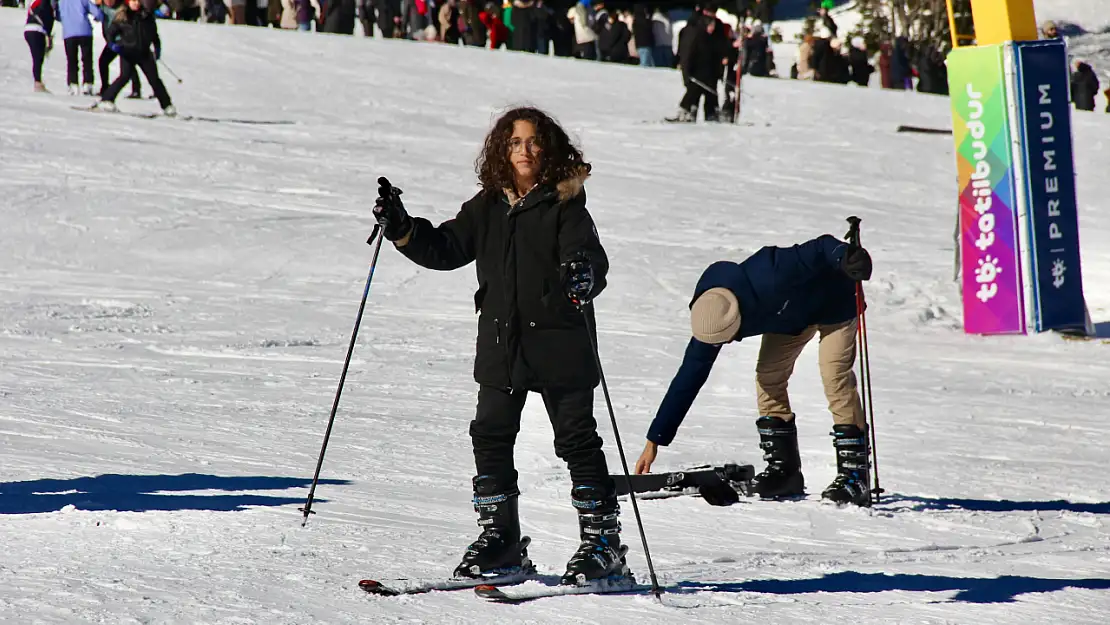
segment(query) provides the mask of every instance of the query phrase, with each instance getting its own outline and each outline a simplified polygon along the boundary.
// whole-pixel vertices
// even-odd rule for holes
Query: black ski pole
[[[183,81],[165,62],[158,58],[158,60],[167,71],[176,79],[179,84],[183,83]]]
[[[364,311],[376,265],[384,236],[384,231],[376,223],[367,243],[374,246],[374,251],[354,328],[350,341],[338,386],[334,399],[329,420],[321,448],[312,483],[305,506],[299,510],[305,515],[301,526],[306,526],[309,515],[316,512],[311,510],[315,491],[319,478],[325,453],[333,426],[342,391]]]
[[[635,494],[632,484],[622,443],[620,438],[619,431],[603,371],[600,358],[599,349],[595,334],[597,328],[592,316],[593,308],[592,303],[588,303],[580,309],[584,316],[596,366],[597,366],[605,400],[613,428],[614,436],[620,457],[624,474],[627,482],[630,498],[644,549],[652,585],[652,591],[656,599],[660,599],[661,590],[654,569],[641,517],[639,512]]]
[[[861,373],[860,377],[865,389],[865,394],[861,394],[862,409],[867,412],[871,442],[871,453],[875,477],[873,490],[875,503],[879,502],[881,490],[879,475],[874,415],[869,360],[869,347],[867,333],[864,292],[861,282],[856,282],[856,291],[857,321],[858,322],[857,343],[860,356]],[[860,246],[860,225],[861,219],[852,215],[848,220],[850,229],[846,236],[851,244]]]

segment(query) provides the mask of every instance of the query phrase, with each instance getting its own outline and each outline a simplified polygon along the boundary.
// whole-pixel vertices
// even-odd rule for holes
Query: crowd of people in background
[[[48,92],[41,76],[46,54],[54,48],[54,22],[61,23],[67,66],[67,85],[69,95],[97,96],[99,100],[95,107],[104,110],[115,111],[115,99],[127,84],[131,83],[132,97],[141,98],[141,84],[136,71],[143,72],[166,116],[175,116],[176,112],[169,95],[159,76],[156,62],[161,57],[161,45],[154,14],[139,0],[29,0],[24,35],[32,56],[33,89],[37,92]],[[93,21],[101,23],[104,46],[97,63],[100,77],[100,89],[94,89],[93,42]],[[121,72],[113,82],[109,80],[110,65],[118,58]]]
[[[489,48],[650,67],[678,68],[687,89],[677,120],[694,121],[698,101],[704,100],[706,119],[730,121],[738,76],[779,77],[769,28],[774,21],[775,0],[743,0],[728,5],[737,19],[722,22],[720,7],[710,2],[696,6],[676,32],[687,12],[636,4],[609,9],[604,0],[138,0],[145,14],[160,18],[353,35],[359,22],[363,35]],[[877,70],[881,87],[948,95],[948,81],[944,52],[932,45],[914,44],[904,35],[881,43],[873,54],[863,36],[842,33],[831,13],[835,0],[821,0],[811,29],[803,33],[789,75],[793,79],[869,87]],[[69,91],[92,95],[92,32],[89,19],[101,21],[105,33],[111,20],[96,15],[126,0],[28,0],[36,9],[28,8],[28,43],[32,51],[36,90],[46,90],[41,81],[41,60],[53,45],[49,30],[38,17],[44,3],[51,4],[64,26]],[[1073,102],[1078,110],[1094,110],[1101,83],[1092,67],[1081,60],[1072,65]],[[108,86],[108,67],[117,56],[108,45],[99,57],[100,93]],[[1041,26],[1044,38],[1060,37],[1052,21]],[[131,71],[132,97],[141,97],[141,80]],[[718,110],[716,84],[725,82],[725,105]],[[78,56],[83,64],[78,78]],[[143,67],[136,58],[133,67]]]

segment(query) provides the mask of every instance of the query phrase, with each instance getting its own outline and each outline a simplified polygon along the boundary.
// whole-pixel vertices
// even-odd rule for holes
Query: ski
[[[715,125],[745,127],[771,127],[771,123],[767,122],[760,124],[748,121],[740,122],[741,121],[733,122],[722,121],[712,122],[700,122],[681,120],[674,118],[663,118],[659,120],[638,120],[634,123],[641,125],[679,125],[700,126]]]
[[[746,496],[750,491],[750,483],[755,474],[753,465],[739,465],[730,463],[719,467],[701,466],[685,470],[663,473],[650,473],[630,476],[632,491],[638,493],[661,491],[670,494],[686,494],[688,489],[698,489],[702,487],[729,487]],[[620,497],[629,493],[629,480],[622,474],[610,476],[615,485],[615,494]]]
[[[74,110],[97,113],[117,114],[135,118],[152,120],[162,118],[180,121],[193,122],[224,123],[248,125],[294,125],[298,122],[284,120],[257,120],[226,118],[227,119],[188,115],[167,116],[161,113],[151,113],[131,112],[119,110],[115,111],[110,111],[100,108],[95,104],[87,106],[70,106]]]
[[[475,588],[479,586],[487,586],[493,588],[504,585],[519,584],[536,578],[536,572],[534,568],[522,569],[488,577],[470,579],[466,578],[424,579],[399,579],[382,581],[370,579],[362,579],[358,584],[361,589],[369,594],[381,596],[393,596],[421,594],[437,591],[451,591]]]
[[[482,585],[494,586],[517,584],[537,578],[537,571],[532,562],[525,556],[521,566],[499,571],[475,578],[411,579],[397,579],[385,581],[370,579],[363,579],[358,584],[361,589],[368,593],[381,596],[392,596],[420,594],[436,591],[449,591],[473,588]],[[519,546],[523,554],[530,542],[530,537],[522,536]]]
[[[591,594],[645,594],[652,591],[652,586],[643,584],[637,584],[633,578],[627,577],[614,580],[606,579],[579,585],[559,585],[551,586],[531,582],[503,587],[488,585],[482,585],[475,587],[474,591],[477,596],[494,603],[518,604],[544,598],[561,596]]]
[[[927,134],[952,135],[952,129],[935,128],[906,125],[899,125],[895,131],[899,133],[914,133]]]

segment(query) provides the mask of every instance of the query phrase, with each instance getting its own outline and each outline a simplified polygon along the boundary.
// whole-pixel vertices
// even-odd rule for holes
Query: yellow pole
[[[975,28],[977,45],[999,44],[1008,41],[1021,41],[1036,40],[1038,36],[1033,0],[970,0]],[[949,18],[952,19],[950,1],[949,3]]]
[[[955,49],[959,47],[958,36],[954,16],[952,0],[946,0],[947,11],[950,30],[950,35],[952,43],[952,48]]]

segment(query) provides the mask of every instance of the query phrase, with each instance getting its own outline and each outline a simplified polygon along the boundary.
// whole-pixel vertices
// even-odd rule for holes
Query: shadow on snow
[[[1068,588],[1099,590],[1110,589],[1110,579],[1057,579],[1006,575],[995,578],[956,577],[929,575],[837,572],[810,579],[780,580],[758,580],[736,583],[679,582],[677,592],[745,592],[784,595],[820,593],[869,593],[895,591],[930,592],[958,591],[951,601],[974,603],[999,603],[1012,602],[1021,594],[1054,592]]]
[[[894,511],[903,510],[921,511],[944,510],[962,510],[983,512],[1062,511],[1079,513],[1110,514],[1110,502],[1088,503],[1071,502],[1066,500],[1032,501],[990,500],[950,498],[931,498],[894,494],[882,499],[881,508]]]
[[[275,491],[310,487],[311,479],[303,478],[264,476],[220,476],[190,473],[177,475],[129,475],[107,474],[69,479],[46,479],[0,483],[0,514],[28,514],[54,512],[70,505],[82,510],[110,510],[136,512],[186,510],[241,511],[251,506],[279,506],[304,502],[307,496],[299,494],[295,497],[253,494],[248,491]],[[320,484],[349,484],[347,480],[321,480]],[[222,491],[236,494],[198,494],[191,491]],[[327,500],[315,499],[317,503]]]

